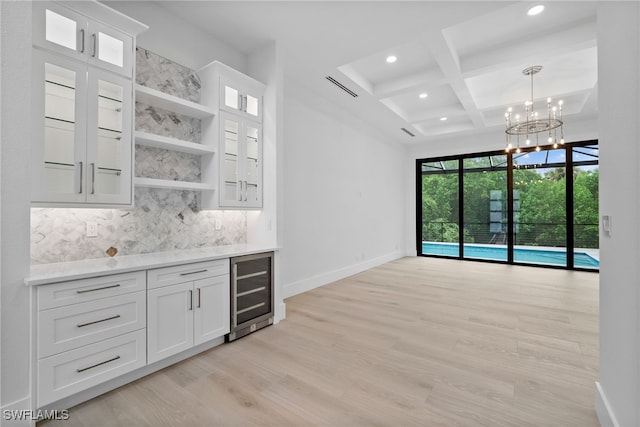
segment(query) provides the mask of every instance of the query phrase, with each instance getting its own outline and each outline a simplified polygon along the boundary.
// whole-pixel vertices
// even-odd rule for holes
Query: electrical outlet
[[[89,237],[97,237],[98,235],[98,226],[96,222],[87,222],[86,225],[86,236]]]
[[[214,227],[217,231],[221,230],[222,226],[222,224],[220,220],[219,219],[215,219],[214,223]]]

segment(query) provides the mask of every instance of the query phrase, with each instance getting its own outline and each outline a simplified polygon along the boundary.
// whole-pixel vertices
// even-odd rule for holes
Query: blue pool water
[[[514,248],[514,261],[522,262],[557,265],[566,265],[566,252],[545,250],[541,249],[532,249]],[[507,248],[503,247],[464,245],[464,256],[467,258],[475,258],[507,261]],[[455,244],[429,243],[422,243],[422,254],[436,255],[459,256],[459,245]],[[581,252],[574,252],[574,266],[586,268],[599,268],[599,261],[585,253]]]

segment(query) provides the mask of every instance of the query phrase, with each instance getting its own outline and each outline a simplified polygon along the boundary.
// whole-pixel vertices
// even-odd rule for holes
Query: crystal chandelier
[[[553,148],[557,148],[559,144],[564,144],[562,113],[563,100],[559,100],[556,106],[551,104],[551,98],[547,98],[547,108],[546,115],[542,115],[535,110],[533,92],[533,76],[542,70],[542,66],[536,65],[525,68],[522,72],[525,75],[531,77],[531,98],[524,103],[524,114],[521,118],[520,114],[513,114],[513,110],[510,106],[505,114],[506,126],[506,153],[514,149],[514,135],[515,137],[515,153],[521,152],[520,143],[520,136],[524,138],[525,146],[531,146],[531,137],[535,135],[536,151],[540,151],[540,144],[539,142],[540,134],[543,134],[548,144],[553,144]],[[560,134],[560,138],[558,141],[558,129]]]

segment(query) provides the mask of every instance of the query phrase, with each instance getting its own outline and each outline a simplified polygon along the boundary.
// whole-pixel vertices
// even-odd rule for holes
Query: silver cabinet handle
[[[193,290],[189,290],[189,301],[190,303],[189,310],[193,310]]]
[[[116,360],[120,359],[120,356],[117,356],[113,358],[99,363],[95,364],[91,366],[79,369],[77,369],[77,372],[80,373],[93,368],[97,367]]]
[[[118,284],[114,284],[116,285],[111,285],[98,288],[83,290],[78,290],[75,292],[79,294],[86,293],[96,291],[113,288],[119,287],[122,285]]]
[[[248,197],[248,183],[245,179],[244,184],[245,182],[245,194],[244,201],[247,201]]]
[[[116,315],[111,317],[103,319],[85,323],[76,325],[79,327],[79,328],[95,324],[107,321],[116,319],[121,317],[120,315]]]
[[[239,185],[238,194],[238,201],[242,201],[242,181],[238,181],[238,187]]]
[[[238,110],[241,111],[242,111],[242,102],[243,104],[242,96],[239,92],[238,94]]]
[[[83,184],[82,186],[83,180],[83,163],[82,161],[78,163],[80,168],[79,171],[79,189],[78,193],[81,194],[83,193]]]
[[[85,31],[84,29],[80,29],[81,41],[81,46],[80,53],[84,53],[85,49]]]
[[[91,194],[95,194],[95,163],[91,163]]]
[[[201,288],[197,288],[197,297],[198,299],[197,308],[201,308]]]
[[[248,99],[246,95],[244,96],[243,97],[243,110],[246,114],[247,110]]]
[[[185,276],[199,273],[203,273],[208,271],[208,269],[204,269],[196,271],[195,271],[183,273],[180,273],[180,276]]]
[[[97,37],[95,33],[93,34],[92,35],[92,47],[93,45],[92,53],[92,57],[96,57],[97,53]]]

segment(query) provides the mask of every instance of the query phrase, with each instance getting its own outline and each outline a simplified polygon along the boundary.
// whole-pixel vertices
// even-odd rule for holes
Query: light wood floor
[[[287,319],[276,325],[163,370],[72,409],[68,421],[59,422],[66,427],[77,426],[429,426],[599,426],[593,407],[598,361],[598,274],[424,258],[404,258],[287,300]]]

